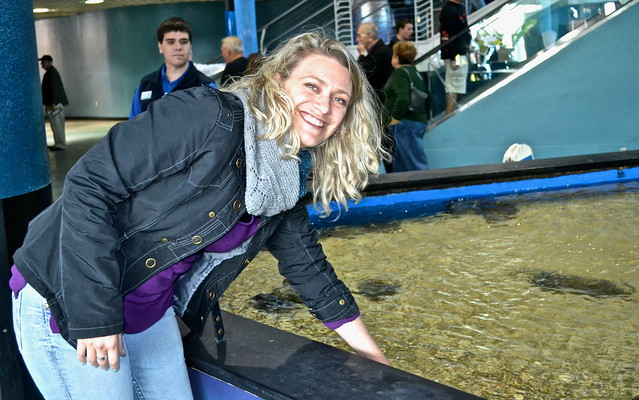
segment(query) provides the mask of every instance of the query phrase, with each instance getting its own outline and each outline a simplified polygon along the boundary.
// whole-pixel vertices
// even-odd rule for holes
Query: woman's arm
[[[341,326],[335,330],[349,345],[357,354],[364,357],[378,362],[383,364],[390,365],[389,362],[368,331],[360,316],[356,318],[356,319]]]
[[[351,293],[344,283],[338,279],[332,266],[327,260],[321,246],[318,242],[319,236],[309,225],[309,217],[303,199],[291,210],[281,214],[282,221],[267,242],[267,248],[279,261],[280,272],[299,293],[315,317],[323,321],[336,321],[353,317],[358,314],[359,310]],[[388,361],[372,338],[359,315],[353,320],[342,325],[335,330],[353,349],[359,355],[379,362],[388,365]]]

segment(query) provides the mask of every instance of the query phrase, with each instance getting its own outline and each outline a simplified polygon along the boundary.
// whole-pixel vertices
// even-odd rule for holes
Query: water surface
[[[639,186],[633,183],[606,187],[504,197],[482,201],[457,202],[438,215],[371,226],[343,227],[321,231],[323,248],[343,280],[354,291],[364,319],[393,366],[489,399],[609,399],[630,400],[639,395],[639,254]],[[221,307],[238,315],[348,350],[338,336],[316,321],[283,284],[274,259],[263,251],[223,296]]]

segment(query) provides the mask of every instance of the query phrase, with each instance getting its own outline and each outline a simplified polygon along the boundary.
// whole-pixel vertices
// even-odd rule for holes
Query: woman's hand
[[[378,362],[384,364],[391,365],[371,336],[360,317],[358,317],[351,322],[346,323],[335,330],[349,345],[357,354],[364,357]]]
[[[85,339],[78,339],[77,344],[77,353],[78,359],[82,364],[86,364],[87,360],[95,367],[99,366],[105,370],[111,368],[115,371],[119,371],[119,366],[120,356],[124,356],[125,352],[121,333],[109,336]]]

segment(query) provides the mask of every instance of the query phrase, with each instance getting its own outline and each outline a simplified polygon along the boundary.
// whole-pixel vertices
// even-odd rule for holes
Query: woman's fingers
[[[125,348],[124,347],[123,338],[121,334],[119,335],[118,336],[119,348],[120,356],[125,356],[126,354]]]
[[[119,370],[119,359],[121,354],[124,355],[124,348],[121,334],[95,338],[83,339],[79,339],[77,344],[78,354],[78,358],[80,362],[84,363],[88,362],[95,367],[100,367],[106,370],[112,367],[115,371]]]
[[[118,371],[120,367],[120,359],[119,354],[116,350],[113,354],[109,353],[109,364],[107,364],[105,369],[109,369],[110,368],[114,370],[112,371]]]
[[[114,371],[118,371],[120,367],[120,356],[124,356],[125,354],[123,342],[121,333],[116,337],[116,341],[113,347],[109,348],[108,353],[108,357],[109,363],[107,366],[107,370],[109,365]]]
[[[87,350],[86,346],[82,340],[78,340],[77,345],[77,355],[78,359],[82,364],[86,364],[87,360],[86,356]]]
[[[109,357],[106,353],[104,354],[103,354],[96,352],[96,360],[98,364],[102,369],[107,370],[109,369],[110,363]]]

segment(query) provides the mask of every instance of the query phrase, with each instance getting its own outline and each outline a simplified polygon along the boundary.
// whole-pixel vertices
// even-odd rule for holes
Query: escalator
[[[460,97],[457,111],[446,116],[443,82],[445,70],[437,47],[416,60],[417,67],[429,81],[431,96],[431,122],[424,142],[430,168],[444,168],[501,162],[505,151],[512,143],[526,143],[532,147],[535,158],[548,158],[639,149],[639,86],[629,73],[639,60],[639,52],[632,42],[638,34],[639,9],[637,1],[575,0],[516,0],[491,4],[468,17],[472,39],[466,94]]]

